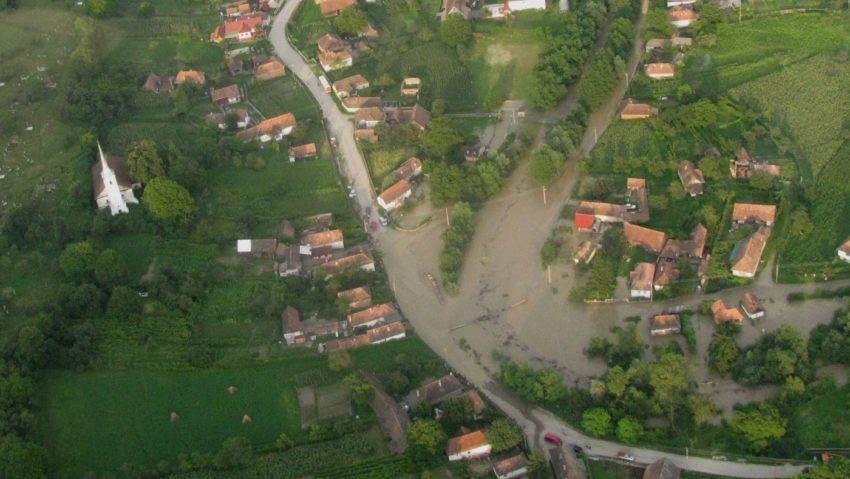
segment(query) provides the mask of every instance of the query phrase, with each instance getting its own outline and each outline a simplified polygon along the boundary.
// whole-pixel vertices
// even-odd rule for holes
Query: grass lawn
[[[77,478],[92,470],[100,473],[113,470],[125,463],[154,464],[162,460],[173,461],[179,453],[215,451],[224,439],[235,436],[247,436],[257,445],[271,444],[282,432],[301,443],[307,434],[301,429],[296,387],[329,385],[338,382],[340,375],[328,371],[326,358],[303,349],[286,351],[284,360],[265,364],[245,365],[239,368],[178,371],[120,370],[51,373],[39,386],[39,430],[62,477]],[[390,359],[401,353],[427,362],[420,379],[446,373],[442,364],[420,339],[412,338],[352,351],[355,367],[368,369],[380,374],[391,372],[396,366]],[[372,421],[371,409],[356,411],[363,421]],[[242,425],[241,419],[246,414],[252,417],[252,425]],[[176,424],[169,421],[171,411],[181,416]],[[234,395],[227,394],[229,385],[239,389]]]
[[[381,186],[380,180],[409,158],[416,155],[418,151],[416,147],[406,146],[397,146],[383,145],[379,143],[374,145],[368,145],[364,147],[365,157],[371,174],[377,186]]]
[[[831,448],[850,443],[850,396],[850,389],[846,386],[816,398],[800,406],[794,415],[792,424],[803,446],[809,448]]]
[[[292,74],[288,74],[284,77],[262,82],[256,82],[247,87],[247,98],[267,117],[273,117],[291,111],[299,122],[309,118],[320,118],[316,104],[304,87]]]
[[[630,467],[617,463],[605,461],[592,461],[588,460],[587,463],[589,467],[589,477],[596,479],[638,479],[642,477],[643,469]]]
[[[506,99],[528,99],[532,83],[532,72],[537,60],[542,41],[531,29],[515,28],[492,24],[482,24],[484,36],[475,41],[470,68],[475,90],[482,110],[487,111],[496,110]]]

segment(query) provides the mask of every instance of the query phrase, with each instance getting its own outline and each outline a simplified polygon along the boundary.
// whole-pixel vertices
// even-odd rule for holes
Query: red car
[[[546,433],[545,435],[544,433],[544,440],[547,442],[561,446],[562,442],[561,438],[554,434],[550,433]]]

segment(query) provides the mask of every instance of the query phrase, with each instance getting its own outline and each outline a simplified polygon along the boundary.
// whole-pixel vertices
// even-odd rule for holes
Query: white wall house
[[[487,456],[492,452],[492,448],[483,432],[479,431],[475,431],[449,440],[447,448],[448,461],[457,461]]]
[[[840,260],[850,263],[850,239],[842,245],[842,246],[838,248],[837,253]]]
[[[667,0],[667,7],[669,8],[682,5],[690,5],[694,4],[697,0]]]
[[[512,0],[508,2],[509,9],[511,13],[526,10],[546,10],[546,0]],[[503,18],[505,15],[504,3],[497,4],[490,4],[482,6],[482,11],[487,11],[489,14],[489,18]]]
[[[391,211],[403,205],[404,201],[412,195],[412,190],[408,181],[404,179],[402,179],[388,188],[378,196],[377,202],[385,211]]]
[[[129,212],[128,204],[139,204],[134,194],[127,167],[122,159],[114,156],[106,156],[98,141],[97,145],[98,153],[98,161],[91,169],[94,199],[99,209],[109,208],[112,216]]]

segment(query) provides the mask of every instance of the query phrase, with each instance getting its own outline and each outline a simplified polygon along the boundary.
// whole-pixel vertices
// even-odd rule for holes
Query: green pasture
[[[850,388],[844,387],[817,397],[798,407],[792,419],[792,425],[798,436],[802,445],[807,448],[829,448],[842,447],[850,442]]]
[[[338,382],[342,375],[327,370],[327,358],[304,349],[288,349],[280,353],[281,360],[267,363],[241,364],[239,368],[165,371],[131,369],[50,373],[39,385],[38,429],[62,478],[79,478],[89,471],[103,472],[112,471],[126,463],[153,465],[163,460],[173,462],[179,453],[216,451],[225,438],[245,435],[257,446],[270,445],[282,432],[299,442],[306,441],[306,433],[301,428],[296,386],[328,386]],[[355,367],[370,370],[379,375],[388,374],[398,367],[392,359],[401,353],[423,364],[417,381],[445,374],[445,368],[432,351],[417,337],[351,351]],[[358,408],[356,412],[363,421],[372,421],[371,410]],[[246,414],[252,418],[252,425],[242,425],[241,419]],[[176,412],[181,419],[174,423],[170,421],[170,412]],[[233,385],[239,390],[231,396],[225,389]],[[375,447],[372,454],[383,449]]]
[[[246,88],[247,97],[256,108],[267,117],[273,117],[288,112],[293,113],[299,122],[311,118],[319,118],[318,107],[304,86],[290,73],[284,77],[271,80],[251,83]]]
[[[380,180],[409,158],[416,155],[418,152],[417,148],[409,146],[403,146],[385,145],[378,142],[376,145],[364,145],[365,158],[374,181],[380,187]]]
[[[497,109],[506,99],[527,99],[532,85],[532,71],[537,62],[538,55],[542,45],[542,39],[530,29],[515,28],[482,24],[483,36],[475,41],[470,68],[475,90],[482,110],[489,111]]]

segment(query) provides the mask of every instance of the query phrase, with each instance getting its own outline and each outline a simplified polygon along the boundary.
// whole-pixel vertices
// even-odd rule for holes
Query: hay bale
[[[233,386],[231,386],[227,388],[227,390],[228,394],[233,395],[237,390],[237,388]]]
[[[250,424],[252,423],[252,419],[249,415],[245,414],[240,422],[244,425]]]
[[[180,420],[180,416],[175,412],[171,412],[170,417],[170,422],[175,423],[179,421]]]

